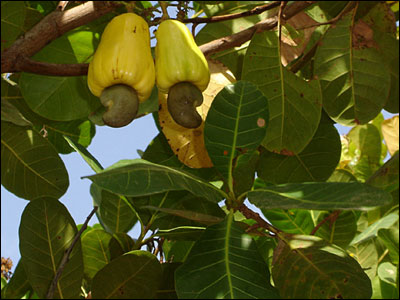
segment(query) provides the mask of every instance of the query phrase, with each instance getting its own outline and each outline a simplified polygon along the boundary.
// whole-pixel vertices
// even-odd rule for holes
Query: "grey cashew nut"
[[[196,128],[200,126],[202,122],[202,119],[198,112],[197,113],[196,107],[201,105],[203,102],[203,97],[202,93],[196,86],[189,82],[181,82],[176,84],[169,89],[168,98],[167,100],[168,110],[175,122],[182,126],[186,128]]]
[[[138,110],[139,106],[139,102],[136,91],[132,87],[122,84],[118,84],[111,86],[104,89],[100,97],[100,101],[107,109],[102,118],[105,124],[112,127],[122,127],[127,125],[136,117]]]

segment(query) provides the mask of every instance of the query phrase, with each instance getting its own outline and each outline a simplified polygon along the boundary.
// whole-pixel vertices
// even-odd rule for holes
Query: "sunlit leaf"
[[[399,150],[399,117],[398,115],[391,118],[384,121],[383,120],[382,127],[382,133],[384,137],[386,145],[387,145],[389,153],[392,155],[397,151]]]
[[[375,242],[372,240],[369,240],[350,246],[347,250],[350,255],[351,256],[358,261],[358,262],[365,271],[365,272],[371,280],[376,276],[377,269],[378,265],[378,252],[376,248]]]
[[[379,229],[384,228],[390,228],[394,223],[398,221],[399,217],[399,216],[398,212],[392,212],[369,226],[363,231],[355,237],[351,243],[351,245],[353,245],[369,239],[375,237],[377,234]]]
[[[374,188],[362,183],[356,182],[326,182],[322,183],[285,184],[266,187],[262,189],[253,190],[248,193],[248,198],[251,203],[262,209],[270,209],[275,208],[290,209],[294,208],[320,210],[334,210],[339,209],[344,210],[348,209],[365,210],[390,203],[392,199],[390,194],[379,189]]]
[[[398,264],[399,260],[399,229],[392,228],[390,229],[380,229],[378,232],[378,236],[383,242],[389,251],[390,256],[393,264]]]
[[[315,72],[320,81],[323,94],[323,107],[332,119],[344,125],[365,124],[374,118],[381,110],[385,104],[390,86],[390,75],[385,65],[382,55],[375,49],[376,45],[371,37],[372,30],[366,23],[360,20],[355,24],[353,16],[355,9],[344,17],[327,31],[315,55]]]
[[[255,83],[258,87],[268,99],[269,113],[270,118],[266,136],[262,144],[270,151],[279,153],[282,151],[291,152],[297,154],[304,149],[316,132],[320,120],[321,112],[321,96],[318,83],[314,82],[307,82],[292,73],[282,66],[281,61],[281,56],[279,52],[277,32],[267,31],[260,33],[256,33],[253,37],[245,56],[243,68],[243,79]]]

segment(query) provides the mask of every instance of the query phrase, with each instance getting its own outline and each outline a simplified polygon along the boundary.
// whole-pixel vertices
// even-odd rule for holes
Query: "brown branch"
[[[113,10],[117,4],[107,1],[90,1],[65,11],[61,11],[57,10],[49,14],[44,18],[30,30],[19,38],[8,48],[3,51],[1,57],[1,73],[12,73],[25,71],[23,64],[19,63],[22,57],[29,58],[39,51],[52,41],[73,29],[86,24]],[[66,66],[58,67],[55,68],[60,71]],[[37,70],[29,70],[38,73],[41,69]],[[75,74],[75,76],[84,74]]]
[[[254,33],[270,30],[276,27],[278,23],[278,17],[274,16],[265,20],[260,21],[253,26],[240,32],[234,34],[229,36],[218,39],[202,45],[198,48],[206,55],[208,55],[239,46],[251,39]],[[282,19],[287,20],[315,2],[316,1],[298,1],[287,7],[283,13]]]
[[[97,210],[99,206],[95,206],[91,212],[86,219],[84,223],[78,233],[77,233],[68,249],[66,250],[54,277],[53,280],[50,285],[48,292],[46,296],[47,299],[51,299],[53,298],[55,289],[57,285],[57,283],[65,267],[69,260],[69,256],[71,253],[75,245],[78,241],[83,232],[87,227],[89,221]]]
[[[60,11],[64,11],[69,2],[70,1],[59,1],[59,4],[58,4],[56,9]]]
[[[330,221],[332,223],[336,220],[341,212],[340,210],[335,210],[337,211],[334,211],[325,218],[314,228],[310,234],[310,235],[314,235],[319,228],[325,223],[328,221]]]
[[[21,37],[10,47],[2,52],[1,65],[2,73],[29,72],[37,74],[56,76],[78,76],[87,75],[88,64],[53,64],[42,62],[37,62],[28,58],[36,53],[53,40],[70,30],[85,24],[113,10],[116,5],[109,1],[107,3],[101,2],[89,2],[68,10],[64,12],[56,11],[48,15],[27,33]],[[206,55],[208,55],[239,46],[251,39],[254,33],[273,29],[277,26],[278,20],[276,15],[274,17],[263,20],[251,27],[235,34],[218,39],[202,45],[198,48]],[[316,1],[296,1],[284,10],[282,19],[286,21]]]
[[[256,221],[259,226],[275,234],[277,234],[281,231],[268,223],[257,213],[251,210],[244,204],[243,204],[237,209],[248,219],[252,219]]]
[[[269,10],[276,7],[280,5],[280,1],[276,1],[265,5],[259,6],[258,6],[248,11],[226,15],[209,17],[209,18],[200,17],[189,19],[185,19],[181,21],[184,23],[192,23],[196,24],[203,23],[208,23],[219,22],[234,19],[253,15],[260,14],[265,11]]]

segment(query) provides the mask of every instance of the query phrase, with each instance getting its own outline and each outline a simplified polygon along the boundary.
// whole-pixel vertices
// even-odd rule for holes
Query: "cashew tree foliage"
[[[28,202],[20,220],[19,234],[21,258],[9,279],[2,278],[2,298],[159,298],[274,298],[399,298],[399,262],[399,159],[398,146],[399,78],[398,1],[392,1],[151,1],[2,1],[1,20],[1,183],[7,190]],[[146,100],[141,101],[140,87],[127,91],[135,94],[136,104],[129,110],[122,102],[122,111],[134,110],[137,118],[151,113],[159,133],[137,159],[121,160],[106,168],[86,149],[95,136],[96,126],[104,126],[105,106],[114,106],[113,97],[101,101],[88,86],[88,69],[97,48],[116,61],[115,75],[126,61],[141,54],[142,48],[154,41],[149,61],[157,76],[167,76],[181,69],[195,75],[205,71],[196,65],[160,64],[156,58],[167,51],[185,57],[185,48],[174,39],[173,29],[155,32],[166,19],[175,19],[191,28],[184,37],[195,40],[187,46],[205,55],[211,80],[193,94],[192,103],[175,96],[178,107],[172,119],[167,94],[146,78],[143,84],[151,85]],[[60,155],[75,152],[93,169],[92,174],[81,174],[83,180],[91,180],[90,192],[94,209],[87,212],[88,220],[96,213],[99,225],[77,224],[59,198],[67,191],[69,184],[68,172]],[[145,24],[132,28],[134,33],[148,26],[153,37],[144,36],[144,42],[118,53],[99,44],[107,26],[116,16],[133,12]],[[191,109],[189,120],[187,128],[175,123],[175,117]],[[335,123],[350,127],[349,134],[340,137]],[[132,236],[128,233],[135,224],[140,224],[140,235]],[[110,40],[124,34],[115,25]],[[137,81],[153,70],[143,67]],[[165,44],[158,50],[153,46],[163,39]],[[382,110],[395,115],[384,120]],[[135,118],[128,116],[123,125]],[[137,58],[135,64],[145,61]]]

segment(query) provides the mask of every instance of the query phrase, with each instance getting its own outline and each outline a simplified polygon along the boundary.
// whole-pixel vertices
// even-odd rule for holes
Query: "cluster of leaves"
[[[8,284],[2,281],[2,298],[46,297],[65,252],[69,248],[81,225],[77,226],[67,210],[58,200],[67,190],[69,184],[68,173],[58,153],[78,152],[96,174],[84,177],[92,181],[90,190],[100,223],[85,229],[72,251],[54,290],[55,298],[74,298],[86,296],[89,290],[93,298],[348,298],[398,298],[398,209],[399,155],[394,136],[398,135],[398,116],[383,121],[382,109],[398,114],[398,42],[395,22],[398,18],[398,6],[379,2],[361,2],[355,5],[344,2],[317,2],[281,26],[281,30],[256,33],[251,40],[238,47],[214,54],[213,58],[223,63],[233,72],[237,81],[224,87],[213,100],[204,125],[204,145],[214,167],[195,169],[185,166],[175,155],[161,129],[139,159],[119,161],[106,169],[86,150],[95,134],[96,112],[100,103],[88,90],[85,77],[60,77],[23,73],[4,77],[2,81],[1,171],[2,185],[20,198],[31,200],[22,214],[19,233],[21,258]],[[98,38],[107,23],[115,14],[111,13],[95,21],[71,31],[54,41],[34,56],[35,60],[53,63],[80,63],[89,61],[98,44]],[[2,49],[9,47],[20,34],[27,31],[49,11],[46,2],[18,2],[2,2],[2,40]],[[268,11],[263,14],[207,24],[195,38],[201,44],[244,30],[276,12]],[[208,17],[246,11],[260,4],[249,2],[204,2],[194,2],[194,10],[203,10]],[[139,114],[158,113],[157,90],[144,104]],[[261,210],[270,223],[266,225],[242,203],[246,199]],[[354,126],[346,137],[340,137],[333,123]],[[139,221],[141,234],[134,238],[126,234]],[[139,9],[150,8],[150,3],[141,1]],[[391,158],[384,164],[388,147]],[[318,22],[329,24],[310,27]]]

